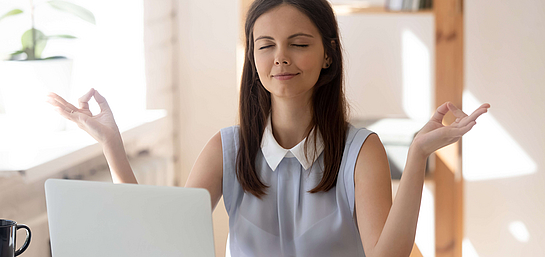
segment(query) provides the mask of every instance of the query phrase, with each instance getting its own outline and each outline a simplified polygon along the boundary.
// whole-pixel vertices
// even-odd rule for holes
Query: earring
[[[330,67],[329,66],[329,64],[326,64],[326,68]]]

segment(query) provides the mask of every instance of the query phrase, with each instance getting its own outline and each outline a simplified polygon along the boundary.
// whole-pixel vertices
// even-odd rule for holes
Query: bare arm
[[[370,135],[360,150],[355,169],[355,206],[362,206],[356,209],[358,227],[366,255],[370,257],[383,256],[409,256],[414,243],[425,175],[426,160],[432,153],[441,148],[457,141],[476,124],[476,119],[490,108],[490,104],[483,104],[469,116],[449,102],[444,102],[436,111],[428,123],[418,132],[410,146],[406,165],[392,206],[391,197],[391,185],[389,167],[384,148],[377,135]],[[458,118],[451,125],[445,126],[442,123],[444,116],[449,110]]]
[[[212,211],[214,211],[222,195],[223,167],[223,157],[221,137],[221,133],[218,132],[210,139],[198,157],[190,173],[187,181],[184,187],[199,188],[204,188],[208,190],[211,196]]]
[[[114,140],[109,140],[102,144],[105,157],[110,168],[110,172],[112,177],[113,184],[127,183],[131,183],[138,184],[137,180],[128,161],[121,137],[121,135]]]
[[[410,256],[414,243],[424,181],[425,165],[425,158],[419,158],[410,151],[405,169],[403,173],[395,200],[392,206],[392,196],[390,172],[386,152],[377,134],[371,134],[360,150],[355,170],[355,198],[356,212],[359,231],[366,255],[370,257],[381,256]]]

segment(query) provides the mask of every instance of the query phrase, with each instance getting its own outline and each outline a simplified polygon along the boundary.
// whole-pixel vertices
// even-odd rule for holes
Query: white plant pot
[[[53,59],[51,60],[19,61],[0,61],[0,93],[5,111],[5,115],[8,117],[10,130],[23,130],[34,129],[41,132],[65,130],[67,121],[55,111],[51,105],[45,101],[47,92],[53,92],[59,95],[65,99],[69,99],[72,69],[72,59]]]

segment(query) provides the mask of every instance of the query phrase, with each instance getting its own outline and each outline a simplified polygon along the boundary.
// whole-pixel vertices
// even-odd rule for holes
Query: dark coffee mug
[[[10,220],[0,219],[0,257],[12,257],[17,256],[24,252],[28,247],[30,243],[31,237],[31,232],[29,227],[23,224],[18,224],[14,221]],[[25,242],[21,248],[15,251],[16,243],[16,232],[20,229],[25,229],[27,232],[27,234]]]

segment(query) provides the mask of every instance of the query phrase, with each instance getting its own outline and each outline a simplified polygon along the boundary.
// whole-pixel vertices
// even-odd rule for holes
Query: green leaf
[[[23,12],[22,10],[18,9],[14,9],[10,11],[0,17],[0,21],[1,20],[9,16],[11,16],[19,14]]]
[[[49,39],[60,38],[64,38],[73,39],[77,38],[77,37],[70,35],[51,35],[46,37]]]
[[[20,51],[17,51],[13,53],[9,54],[13,56],[14,55],[16,55],[24,53],[24,51],[22,50],[18,50]]]
[[[52,6],[52,7],[61,11],[67,12],[72,14],[86,21],[96,25],[94,15],[88,10],[78,5],[69,2],[61,1],[48,1],[50,2],[46,2]]]
[[[22,41],[23,51],[27,52],[28,59],[32,60],[35,59],[40,59],[42,51],[43,51],[47,43],[48,38],[46,37],[44,33],[39,30],[35,29],[35,34],[36,38],[35,39],[36,44],[35,47],[32,38],[32,29],[28,29],[23,35],[21,41]]]
[[[22,51],[24,50],[20,50],[15,52],[14,52],[10,54],[10,59],[8,60],[16,60],[21,59],[17,56],[26,52]]]

